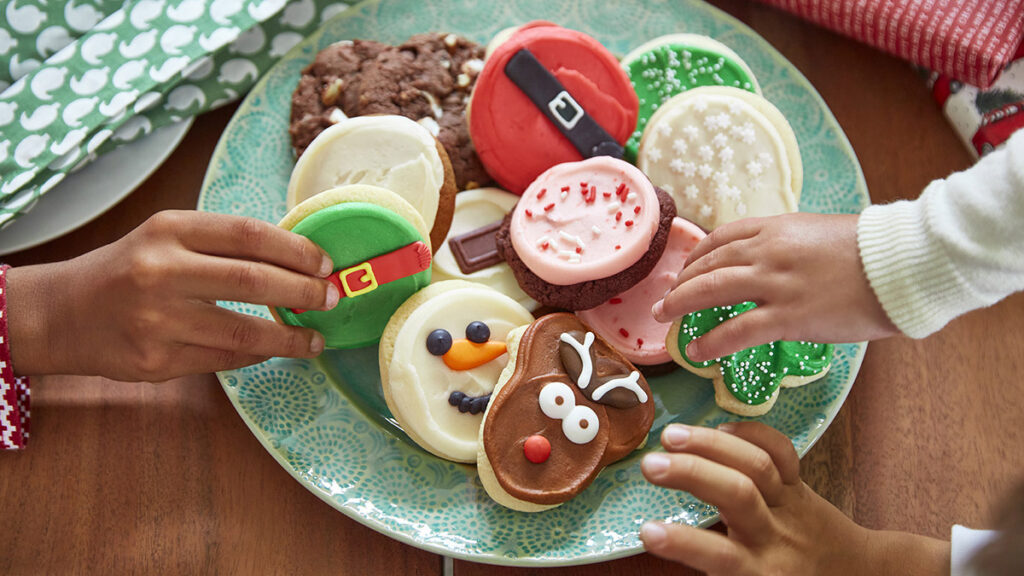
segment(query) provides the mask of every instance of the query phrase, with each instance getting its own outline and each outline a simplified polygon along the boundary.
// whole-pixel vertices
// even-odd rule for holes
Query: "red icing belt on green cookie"
[[[355,348],[376,343],[392,314],[406,299],[430,281],[430,252],[416,228],[393,211],[378,205],[364,202],[347,202],[326,207],[307,216],[292,228],[293,232],[308,237],[327,252],[335,264],[335,273],[328,279],[337,284],[342,296],[337,306],[329,311],[295,311],[278,307],[276,311],[283,322],[315,329],[323,334],[328,348]]]
[[[555,26],[541,26],[518,30],[509,40],[498,46],[488,60],[476,83],[470,110],[470,132],[478,154],[490,174],[509,191],[520,194],[535,177],[557,163],[581,160],[583,156],[564,132],[581,120],[584,113],[619,144],[624,143],[636,126],[638,103],[637,97],[618,61],[599,42],[583,33]],[[546,107],[540,107],[507,75],[506,66],[524,49],[554,77],[564,90],[553,97]]]

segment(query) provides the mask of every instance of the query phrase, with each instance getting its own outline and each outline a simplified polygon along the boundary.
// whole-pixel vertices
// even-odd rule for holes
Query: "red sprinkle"
[[[638,338],[637,341],[637,343],[638,347],[642,347],[644,343],[643,339]]]
[[[618,297],[614,297],[609,300],[610,305],[611,304],[619,304],[623,302],[624,301],[620,298]]]
[[[533,215],[532,211],[526,208],[525,213],[527,217],[532,217]]]
[[[543,463],[550,457],[551,451],[551,446],[549,441],[544,437],[540,435],[531,435],[524,443],[524,456],[531,462],[537,464]]]
[[[606,192],[602,194],[605,199],[610,198],[612,194],[610,192]]]
[[[628,220],[624,223],[626,227],[630,227],[633,225],[633,221],[632,220]]]
[[[641,210],[641,208],[639,205],[634,208],[634,214],[639,214]]]
[[[554,203],[550,203],[544,207],[544,211],[547,212],[551,211],[555,206],[555,204]]]
[[[580,181],[580,185],[582,188],[586,188],[589,186],[588,182],[582,181],[581,183]]]
[[[543,198],[546,193],[546,187],[545,189],[541,189],[537,194],[537,198],[538,200]]]
[[[549,242],[545,242],[541,245],[541,249],[544,250],[548,249],[550,245],[550,243]]]
[[[620,221],[622,218],[622,212],[620,211],[618,212],[617,213],[615,219],[616,221]]]
[[[616,245],[615,248],[615,250],[619,250],[621,249],[621,245]]]
[[[576,247],[575,252],[578,254],[582,253],[582,248],[580,247]]]
[[[629,336],[629,332],[625,329],[620,327],[619,332],[624,338],[628,338]]]
[[[620,183],[615,192],[616,195],[625,198],[627,195],[629,190],[624,183]]]
[[[566,192],[566,193],[570,192],[570,186],[563,186],[561,189],[562,192]]]

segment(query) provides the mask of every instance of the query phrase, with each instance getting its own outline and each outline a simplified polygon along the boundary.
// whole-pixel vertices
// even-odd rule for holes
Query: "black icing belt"
[[[594,120],[577,102],[565,88],[534,56],[529,50],[523,48],[516,52],[505,66],[505,74],[514,83],[573,145],[584,158],[599,156],[610,156],[622,159],[624,152],[623,147]]]

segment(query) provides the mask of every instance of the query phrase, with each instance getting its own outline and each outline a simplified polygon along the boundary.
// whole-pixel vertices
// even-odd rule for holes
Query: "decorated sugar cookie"
[[[327,128],[317,136],[298,160],[291,174],[286,199],[289,208],[325,190],[348,184],[362,184],[376,186],[396,192],[416,208],[430,231],[432,246],[440,246],[448,231],[453,213],[456,188],[453,171],[444,148],[424,127],[403,116],[382,115],[349,118]]]
[[[644,443],[654,419],[654,402],[647,381],[624,357],[571,314],[561,313],[544,316],[527,327],[516,329],[509,338],[509,363],[501,374],[485,414],[480,433],[477,463],[482,484],[491,497],[506,507],[529,512],[545,510],[565,502],[585,490],[604,467],[623,458]]]
[[[680,215],[707,230],[744,217],[777,215],[797,211],[802,184],[802,165],[795,135],[781,113],[765,99],[739,88],[725,87],[702,87],[686,91],[665,102],[651,118],[641,141],[637,164],[655,184],[673,196]]]
[[[690,342],[711,330],[723,322],[755,307],[753,303],[749,302],[734,306],[716,307],[689,314],[673,323],[665,343],[674,361],[687,370],[714,381],[716,403],[724,410],[743,416],[759,416],[768,412],[777,400],[780,388],[798,387],[824,377],[830,368],[834,345],[805,342],[778,341],[746,349],[712,361],[693,363],[686,357],[685,348]]]
[[[436,251],[433,262],[433,282],[457,279],[481,283],[508,295],[530,310],[536,310],[538,303],[525,294],[519,286],[510,267],[497,253],[497,248],[494,238],[498,226],[506,215],[515,205],[519,197],[497,188],[481,188],[460,192],[455,199],[455,211],[448,238]],[[458,246],[453,252],[452,245]]]
[[[745,62],[729,47],[707,36],[692,34],[671,34],[654,39],[636,48],[622,59],[622,65],[627,72],[639,98],[639,117],[636,130],[626,144],[626,160],[636,161],[640,139],[649,119],[662,104],[675,95],[700,86],[731,86],[760,94],[760,89],[755,77]]]
[[[612,54],[593,38],[580,32],[552,25],[534,25],[520,28],[498,45],[486,61],[473,90],[469,114],[470,135],[480,158],[490,175],[506,190],[520,195],[539,174],[553,165],[601,155],[622,156],[622,147],[636,126],[638,100],[626,74]]]
[[[379,358],[382,386],[388,407],[405,432],[423,448],[443,458],[461,462],[475,462],[480,423],[491,393],[507,360],[505,340],[510,330],[534,321],[531,313],[509,297],[483,285],[456,280],[433,283],[408,299],[392,316],[381,339]]]
[[[664,250],[676,209],[668,195],[656,190],[644,174],[628,163],[608,157],[598,157],[582,161],[556,165],[539,176],[526,191],[495,237],[499,252],[510,265],[523,291],[542,304],[569,310],[581,310],[597,306],[641,281],[654,267]]]
[[[666,248],[654,269],[642,280],[631,288],[613,297],[597,307],[577,312],[579,318],[636,365],[650,366],[673,362],[664,343],[672,323],[661,323],[654,319],[651,308],[670,289],[675,286],[677,276],[689,255],[705,235],[699,227],[679,217],[673,220]]]
[[[420,215],[408,202],[389,190],[365,185],[348,185],[323,192],[301,203],[288,212],[278,225],[309,238],[329,254],[334,264],[334,271],[327,279],[338,287],[341,298],[335,309],[325,311],[273,308],[274,317],[287,324],[312,328],[323,334],[327,347],[347,349],[371,345],[378,341],[392,313],[410,296],[429,283],[431,258],[429,235]]]

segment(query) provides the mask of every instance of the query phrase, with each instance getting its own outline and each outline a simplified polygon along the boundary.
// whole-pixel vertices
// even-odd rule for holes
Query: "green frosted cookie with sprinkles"
[[[725,321],[756,307],[752,302],[746,302],[738,305],[711,308],[689,314],[673,323],[666,342],[670,354],[681,367],[714,381],[716,403],[724,410],[743,416],[759,416],[768,412],[777,400],[780,387],[797,387],[821,378],[829,371],[834,345],[807,342],[777,341],[746,349],[711,361],[693,362],[686,356],[685,349],[691,341],[705,334]]]
[[[674,34],[660,37],[645,43],[632,51],[622,59],[622,63],[637,93],[640,104],[637,128],[626,143],[626,160],[636,162],[639,144],[647,122],[661,104],[673,96],[692,88],[704,86],[730,86],[744,89],[757,94],[761,93],[755,77],[745,62],[729,47],[707,36],[692,34]]]

